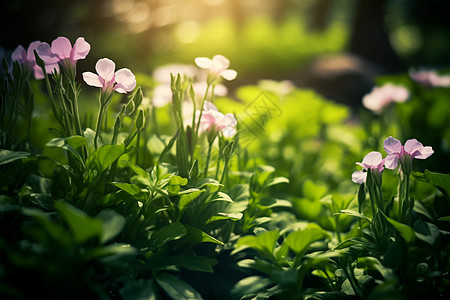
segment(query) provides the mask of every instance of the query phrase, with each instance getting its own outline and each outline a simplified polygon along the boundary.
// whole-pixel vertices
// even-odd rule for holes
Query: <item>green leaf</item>
[[[133,300],[157,300],[155,289],[152,279],[137,279],[139,280],[127,281],[125,284],[120,290],[120,294],[122,299]]]
[[[209,218],[206,223],[208,224],[213,222],[216,221],[223,220],[227,220],[236,221],[241,219],[243,215],[242,213],[227,213],[221,212],[216,215]]]
[[[93,156],[97,166],[100,173],[107,169],[110,166],[116,161],[124,154],[125,150],[125,146],[122,144],[118,145],[104,145],[100,147],[94,152]]]
[[[297,256],[302,256],[305,252],[308,247],[314,242],[324,238],[325,234],[324,234],[323,230],[314,228],[306,228],[308,229],[300,230],[296,231],[289,234],[284,241],[283,244],[286,243],[289,247],[291,249],[295,252]]]
[[[241,280],[235,285],[231,291],[232,296],[233,294],[233,299],[243,299],[245,295],[247,298],[255,295],[262,291],[264,291],[268,286],[273,284],[272,280],[266,277],[258,276],[250,276]]]
[[[185,236],[187,233],[185,226],[178,222],[173,223],[168,225],[153,233],[150,240],[150,250],[153,250],[163,246],[169,242],[175,240],[177,240]]]
[[[172,265],[185,268],[192,271],[197,271],[210,273],[214,273],[212,266],[218,263],[216,259],[209,258],[202,256],[183,254],[171,257],[164,260],[164,264],[168,266]]]
[[[419,219],[415,222],[414,227],[415,232],[416,230],[416,237],[425,242],[433,246],[435,242],[440,233],[439,228],[435,225],[431,223],[427,222],[424,222]]]
[[[437,220],[441,221],[450,221],[450,216],[444,216],[446,217],[442,217]]]
[[[110,209],[105,209],[100,212],[96,217],[96,218],[101,220],[103,224],[103,228],[101,237],[100,241],[103,243],[108,242],[118,235],[123,229],[126,223],[126,218],[121,215]]]
[[[289,179],[288,179],[284,177],[275,177],[277,178],[270,179],[266,184],[267,187],[274,186],[272,185],[277,185],[283,183],[289,184]]]
[[[395,228],[405,240],[407,243],[414,241],[415,237],[415,233],[413,229],[409,226],[396,221],[384,215],[384,212],[383,214],[384,216]]]
[[[244,236],[240,238],[236,243],[236,247],[237,249],[233,252],[237,251],[242,250],[246,248],[251,248],[256,250],[266,257],[273,257],[273,252],[277,241],[279,236],[279,230],[275,230],[273,231],[267,231],[260,234],[256,236],[250,235]]]
[[[55,148],[59,148],[67,151],[71,153],[84,165],[83,160],[81,156],[76,149],[69,144],[67,143],[70,138],[54,138],[48,142],[47,141],[46,146]]]
[[[30,157],[31,155],[31,153],[20,151],[16,151],[6,150],[2,149],[1,151],[0,149],[0,165],[8,164],[9,163],[14,161],[17,160]]]
[[[187,235],[188,241],[192,244],[197,244],[205,242],[213,243],[221,245],[224,245],[224,243],[208,234],[197,228],[192,226],[186,225],[185,225],[188,234]]]
[[[137,250],[133,247],[128,244],[110,244],[112,245],[101,246],[93,249],[89,251],[90,256],[92,257],[96,257],[113,256],[111,255],[120,256],[131,256],[136,254]]]
[[[413,210],[416,212],[421,214],[425,216],[431,220],[433,219],[429,212],[427,210],[420,201],[416,200],[414,200],[414,205]]]
[[[76,243],[82,243],[88,240],[88,239],[96,237],[101,238],[103,230],[103,225],[101,220],[96,219],[89,216],[84,212],[73,206],[67,203],[62,201],[55,202],[55,207],[61,214],[67,222],[73,234]]]
[[[142,192],[140,187],[134,184],[124,183],[116,182],[111,183],[120,189],[128,193],[133,196],[137,196],[138,195]]]
[[[183,300],[197,300],[195,299],[201,300],[202,298],[200,294],[188,284],[180,279],[168,273],[160,273],[156,278],[156,280],[159,285],[172,299]]]
[[[190,189],[180,193],[179,206],[179,208],[181,211],[187,206],[195,199],[206,190]]]
[[[174,176],[170,177],[170,184],[173,185],[178,185],[183,186],[187,184],[188,183],[188,179],[181,177],[182,176],[172,175]]]
[[[310,180],[306,180],[303,185],[303,194],[305,198],[312,200],[319,200],[323,197],[327,190],[327,186],[320,184],[316,184]]]
[[[347,210],[342,210],[339,212],[334,214],[336,215],[343,214],[347,215],[352,216],[366,220],[370,223],[371,223],[371,220],[367,217],[360,213],[352,210],[346,209]]]
[[[431,172],[429,170],[425,170],[424,175],[427,180],[432,184],[438,188],[447,198],[450,198],[450,174],[443,174]]]

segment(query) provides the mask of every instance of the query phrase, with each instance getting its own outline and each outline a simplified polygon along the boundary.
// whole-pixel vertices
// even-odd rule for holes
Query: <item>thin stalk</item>
[[[218,175],[220,167],[221,162],[220,153],[220,151],[218,156],[216,170],[214,179],[215,177],[216,181],[218,179]]]
[[[220,182],[223,183],[228,170],[228,166],[229,158],[225,158],[224,161],[224,167],[221,178]]]
[[[207,175],[209,164],[211,153],[212,147],[212,143],[209,143],[209,147],[208,150],[206,163],[204,173],[204,177],[208,176]]]
[[[140,144],[141,130],[138,130],[137,134],[136,147],[136,165],[139,165],[140,151]]]
[[[104,108],[103,105],[101,105],[99,111],[97,120],[96,131],[94,139],[95,150],[96,149],[98,148],[98,144],[97,142],[99,134],[100,129],[102,122],[104,112]]]

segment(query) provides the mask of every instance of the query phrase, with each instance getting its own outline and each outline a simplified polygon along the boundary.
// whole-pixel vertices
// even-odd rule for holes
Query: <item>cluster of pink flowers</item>
[[[383,159],[381,153],[376,151],[371,152],[366,155],[361,163],[356,163],[364,168],[362,170],[353,172],[352,177],[353,182],[361,184],[365,182],[367,177],[367,171],[370,169],[379,173],[381,173],[385,168],[390,169],[396,169],[400,162],[401,170],[411,170],[412,158],[421,159],[425,159],[431,156],[434,152],[431,146],[425,146],[416,139],[408,139],[403,146],[400,141],[390,136],[384,142],[384,149],[388,155]]]
[[[374,87],[370,93],[364,96],[362,102],[364,106],[368,109],[372,111],[376,114],[380,114],[388,105],[394,102],[403,102],[407,101],[410,95],[408,89],[402,86],[396,85],[389,83],[387,83],[380,87]]]
[[[32,71],[36,79],[44,79],[44,74],[41,67],[37,65],[34,51],[44,61],[46,73],[59,73],[60,66],[68,70],[74,70],[77,61],[86,58],[90,51],[91,47],[89,43],[87,43],[83,37],[79,37],[73,45],[67,37],[58,37],[49,45],[47,42],[35,41],[30,44],[27,50],[20,44],[13,52],[11,58]],[[115,90],[120,93],[126,93],[132,91],[136,85],[135,75],[128,69],[124,68],[115,72],[115,63],[107,58],[102,58],[97,63],[95,67],[98,75],[91,72],[83,72],[83,80],[89,85],[102,88],[103,92]]]

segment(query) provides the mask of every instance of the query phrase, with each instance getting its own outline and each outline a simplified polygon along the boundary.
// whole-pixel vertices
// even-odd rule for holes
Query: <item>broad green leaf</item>
[[[126,223],[126,218],[121,215],[110,209],[104,209],[95,217],[103,222],[103,228],[101,238],[102,243],[108,242],[119,234],[123,229]]]
[[[248,296],[244,298],[247,298],[253,296],[264,290],[269,286],[273,284],[272,280],[266,277],[258,276],[250,276],[241,280],[235,285],[231,291],[231,294],[234,296],[233,299],[243,299],[243,296]]]
[[[384,216],[395,228],[405,240],[407,243],[414,241],[415,238],[415,234],[414,230],[410,226],[403,224],[388,217],[383,214]]]
[[[233,201],[229,195],[225,193],[221,192],[216,192],[209,202],[220,201],[228,202],[232,203]]]
[[[347,210],[342,210],[339,212],[334,214],[336,215],[343,214],[347,215],[352,216],[366,220],[370,223],[371,223],[371,220],[367,217],[360,213],[352,210],[346,209]]]
[[[446,217],[442,217],[437,220],[441,221],[450,221],[450,216],[444,216]]]
[[[435,225],[431,223],[427,222],[424,222],[419,219],[415,222],[414,227],[416,237],[425,242],[433,246],[435,242],[440,233],[439,228]]]
[[[198,244],[204,242],[213,243],[221,245],[225,244],[224,243],[210,235],[195,227],[187,225],[185,225],[187,232],[187,238],[190,244]]]
[[[277,185],[283,183],[289,184],[289,179],[288,179],[284,177],[275,177],[277,178],[270,179],[266,184],[267,187],[274,186],[272,185]]]
[[[159,285],[172,299],[183,300],[201,300],[202,298],[200,294],[188,284],[180,279],[168,273],[160,273],[156,278],[156,280]]]
[[[187,190],[180,193],[179,206],[179,208],[181,211],[187,206],[195,199],[206,190],[191,189],[189,190]]]
[[[100,173],[107,169],[110,166],[116,161],[124,154],[125,150],[125,146],[122,144],[118,145],[104,145],[100,147],[94,152],[93,156],[96,164]]]
[[[243,215],[242,213],[227,213],[221,212],[216,215],[209,218],[206,223],[208,224],[215,221],[223,220],[227,220],[236,221],[241,219]]]
[[[137,250],[133,247],[128,244],[110,244],[112,245],[101,246],[93,249],[89,251],[90,256],[93,257],[100,257],[116,255],[117,256],[123,256],[127,255],[131,256],[137,254]]]
[[[310,180],[306,180],[303,185],[303,194],[305,198],[312,200],[319,200],[323,197],[327,190],[326,186],[322,184],[317,184]]]
[[[184,178],[180,176],[175,175],[171,177],[170,178],[170,184],[173,185],[178,185],[183,186],[187,184],[188,183],[188,179]]]
[[[133,196],[136,196],[142,192],[140,187],[134,184],[124,183],[116,182],[111,183],[120,189],[128,193]]]
[[[324,238],[325,234],[324,234],[323,230],[314,228],[307,228],[309,229],[300,230],[290,233],[286,238],[282,244],[286,243],[289,247],[291,249],[295,252],[297,256],[302,256],[305,252],[308,247],[314,242]]]
[[[64,218],[67,222],[73,234],[76,243],[82,243],[86,241],[91,238],[96,237],[101,238],[102,234],[103,226],[101,220],[88,216],[86,213],[75,207],[63,201],[55,202],[55,208],[62,214]]]
[[[153,250],[163,246],[169,242],[175,240],[177,240],[185,236],[187,233],[185,226],[178,222],[173,223],[168,225],[153,233],[150,240],[151,245],[149,249]]]
[[[81,156],[75,148],[68,144],[68,139],[70,138],[53,138],[53,139],[46,143],[46,146],[55,148],[59,148],[67,151],[71,153],[84,165],[83,160]]]
[[[256,236],[252,235],[242,236],[236,243],[236,252],[240,249],[251,248],[256,250],[266,257],[273,257],[273,252],[277,241],[279,236],[279,230],[271,231],[264,232]]]
[[[31,153],[20,151],[16,151],[6,150],[2,149],[1,151],[0,149],[0,165],[3,165],[14,161],[17,160],[29,157],[31,156]]]
[[[38,209],[32,208],[24,208],[23,211],[24,215],[29,216],[34,218],[41,224],[44,229],[45,233],[50,235],[54,240],[65,245],[65,246],[69,246],[70,242],[69,237],[70,237],[67,231],[64,227],[57,223],[51,220],[50,214]],[[41,228],[37,229],[41,231]]]
[[[185,268],[192,271],[197,271],[210,273],[214,273],[212,266],[217,264],[217,260],[215,259],[202,256],[192,255],[186,254],[183,254],[171,257],[164,260],[164,264],[168,266],[172,265]]]
[[[357,260],[357,264],[359,268],[362,268],[368,270],[375,270],[379,272],[383,277],[386,281],[395,280],[395,276],[394,271],[390,268],[388,268],[381,264],[381,263],[378,259],[374,257],[369,256],[367,257],[359,257]]]
[[[438,188],[439,190],[445,194],[447,198],[450,198],[450,174],[443,174],[431,172],[429,170],[425,170],[424,175],[427,180],[432,184]]]
[[[428,211],[423,205],[420,201],[416,200],[414,200],[414,205],[413,210],[416,212],[421,214],[425,216],[431,220],[433,219],[429,212]]]
[[[124,285],[120,290],[120,294],[122,299],[133,300],[156,300],[158,299],[155,292],[155,288],[152,279],[137,279],[139,280],[126,281]]]

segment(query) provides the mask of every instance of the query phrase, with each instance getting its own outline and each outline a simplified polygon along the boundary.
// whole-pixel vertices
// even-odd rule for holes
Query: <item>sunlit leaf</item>
[[[185,226],[178,222],[174,222],[174,223],[168,225],[155,232],[152,234],[150,242],[151,244],[150,248],[152,249],[156,249],[157,248],[162,247],[166,244],[171,241],[178,240],[186,235],[187,233]]]
[[[172,299],[187,300],[201,300],[202,298],[200,294],[188,284],[184,281],[168,273],[160,273],[156,278],[157,283]]]
[[[86,213],[71,205],[63,201],[55,202],[55,208],[63,215],[69,226],[73,234],[76,243],[82,243],[86,241],[91,238],[96,237],[101,238],[103,230],[103,225],[101,220],[88,216]]]
[[[103,228],[101,238],[101,242],[104,243],[109,241],[118,235],[123,229],[126,223],[125,217],[119,214],[112,210],[108,209],[104,209],[95,217],[103,222]]]
[[[401,223],[390,218],[384,215],[384,216],[395,228],[405,240],[406,242],[410,242],[414,241],[415,237],[415,233],[413,229],[409,226]]]
[[[2,165],[7,164],[16,160],[17,160],[29,157],[31,156],[31,153],[20,151],[14,151],[2,149],[0,151],[0,165]]]

